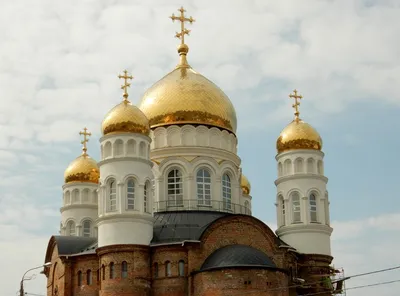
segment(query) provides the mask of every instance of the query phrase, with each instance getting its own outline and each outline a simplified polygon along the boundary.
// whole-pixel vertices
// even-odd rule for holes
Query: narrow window
[[[249,201],[246,200],[244,204],[245,210],[245,214],[249,214],[247,215],[251,214],[250,205]]]
[[[121,277],[123,278],[127,278],[128,276],[128,265],[126,261],[123,261],[121,265]]]
[[[211,177],[209,171],[205,169],[200,169],[197,173],[197,191],[198,205],[204,206],[210,206],[211,204]]]
[[[317,202],[316,195],[313,193],[312,193],[309,198],[309,204],[310,218],[310,222],[314,223],[318,222],[317,219]]]
[[[109,183],[108,190],[109,208],[109,211],[116,211],[116,204],[117,200],[116,195],[116,182],[115,180],[111,180]]]
[[[82,286],[83,279],[83,275],[81,271],[78,271],[78,286]]]
[[[170,261],[166,261],[165,264],[165,275],[168,276],[166,277],[171,276],[171,263]]]
[[[179,170],[175,169],[171,171],[170,171],[168,175],[168,206],[182,206],[183,204],[183,185],[182,174]]]
[[[91,270],[87,270],[87,275],[86,273],[87,277],[87,285],[91,285],[92,283],[92,274]]]
[[[126,191],[127,199],[127,209],[130,210],[134,210],[135,206],[135,183],[133,179],[129,179],[127,182],[127,193]]]
[[[87,220],[83,222],[83,236],[86,237],[90,237],[91,235],[91,222]]]
[[[285,206],[285,202],[282,196],[281,200],[282,206],[282,225],[284,226],[286,222],[286,213]]]
[[[159,274],[159,270],[158,263],[154,263],[154,268],[153,266],[154,270],[154,278],[158,278]]]
[[[75,223],[73,221],[69,221],[67,225],[67,229],[69,237],[70,236],[75,236],[76,232],[76,230]]]
[[[296,192],[292,194],[292,210],[293,218],[292,216],[293,223],[297,223],[301,222],[301,210],[300,197],[298,193]]]
[[[106,275],[105,274],[105,265],[102,265],[102,272],[101,270],[102,276],[102,280],[105,280]]]
[[[223,208],[226,210],[231,210],[231,181],[229,176],[227,175],[229,174],[224,174],[222,180],[222,186],[223,204]]]
[[[179,269],[179,276],[184,276],[185,274],[185,264],[183,260],[180,260],[179,263],[179,267],[178,265]]]
[[[150,186],[150,182],[148,180],[145,184],[144,189],[144,201],[143,199],[144,212],[149,212],[149,208],[148,210],[149,204],[148,205],[149,201]]]
[[[97,269],[96,274],[96,279],[98,283],[100,279],[100,269]]]
[[[112,261],[109,266],[109,268],[110,276],[109,274],[110,279],[114,279],[115,278],[114,269],[114,264]]]

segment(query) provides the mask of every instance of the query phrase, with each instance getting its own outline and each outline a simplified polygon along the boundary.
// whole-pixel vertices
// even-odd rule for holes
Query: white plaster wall
[[[119,244],[130,244],[149,245],[152,239],[153,229],[153,220],[151,216],[144,219],[140,214],[137,218],[130,216],[131,217],[117,215],[111,219],[107,219],[99,221],[98,228],[99,226],[99,232],[98,243],[99,247],[110,245]]]
[[[205,126],[199,126],[195,127],[191,125],[184,125],[183,127],[179,126],[159,127],[151,132],[150,136],[153,140],[151,146],[152,150],[161,148],[182,146],[189,147],[187,146],[204,147],[211,147],[228,151],[237,154],[237,140],[234,134],[228,132],[214,127],[210,128]]]
[[[96,221],[98,213],[97,194],[98,184],[88,183],[73,182],[63,185],[63,196],[62,207],[60,208],[61,216],[60,235],[69,235],[66,227],[69,221],[73,221],[75,224],[75,236],[83,236],[83,221],[87,220],[91,221],[91,236],[97,236],[97,229],[95,221]],[[73,198],[76,192],[76,198]],[[84,194],[87,193],[87,196]]]
[[[298,250],[303,253],[330,254],[330,237],[332,230],[329,219],[329,201],[326,187],[328,180],[323,174],[324,170],[323,165],[323,158],[324,154],[320,151],[308,150],[294,150],[286,152],[277,155],[276,159],[278,164],[278,177],[275,183],[277,187],[277,196],[276,196],[278,235],[281,239]],[[293,208],[292,193],[298,192],[300,199],[300,221],[293,221]],[[310,194],[315,194],[317,211],[316,209],[317,221],[311,221],[310,210]],[[283,202],[285,206],[285,215],[283,215]]]
[[[149,244],[153,234],[152,217],[153,202],[151,192],[151,186],[153,178],[152,167],[152,163],[149,158],[150,138],[144,135],[127,133],[123,134],[108,135],[100,139],[102,150],[102,159],[99,163],[100,173],[99,201],[98,212],[98,234],[99,246],[118,244]],[[116,180],[116,211],[110,211],[108,204],[108,196],[107,189],[111,179]],[[126,188],[128,178],[133,178],[135,185],[134,209],[127,209],[127,199]],[[147,213],[144,209],[144,188],[147,181],[149,183],[147,205]]]
[[[303,227],[296,225],[292,227],[291,226],[280,229],[277,232],[278,235],[284,242],[293,247],[298,251],[302,253],[310,254],[314,254],[331,255],[331,246],[330,237],[332,230],[331,228],[324,225],[316,225],[313,227]]]

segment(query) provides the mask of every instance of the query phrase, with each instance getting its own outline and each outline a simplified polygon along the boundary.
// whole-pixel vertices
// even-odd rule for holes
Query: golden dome
[[[124,101],[117,105],[107,113],[102,123],[102,131],[103,135],[115,133],[138,133],[142,134],[149,135],[150,129],[148,120],[141,110],[135,106],[131,104],[128,100],[124,100]]]
[[[245,175],[243,173],[241,176],[241,186],[243,195],[249,195],[251,190],[251,185],[249,181]]]
[[[199,124],[221,128],[235,133],[237,126],[236,112],[231,102],[225,93],[217,86],[212,82],[192,69],[186,62],[186,56],[188,49],[187,44],[182,44],[178,47],[178,51],[181,57],[181,61],[175,70],[169,73],[147,90],[143,97],[139,107],[148,118],[151,128],[162,126],[177,124]]]
[[[278,153],[290,150],[304,149],[321,150],[322,148],[322,140],[319,134],[312,126],[305,122],[297,118],[288,125],[283,129],[277,141],[276,146]]]
[[[99,169],[96,161],[89,156],[85,153],[75,159],[68,167],[65,171],[64,175],[65,183],[78,182],[98,183],[99,177]]]

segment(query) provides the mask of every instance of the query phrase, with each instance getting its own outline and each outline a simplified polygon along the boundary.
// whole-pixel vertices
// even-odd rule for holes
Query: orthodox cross
[[[132,84],[128,83],[128,79],[131,80],[134,78],[133,76],[129,75],[127,70],[125,70],[123,71],[124,75],[118,75],[119,80],[120,79],[124,79],[124,83],[121,87],[122,90],[123,88],[124,94],[123,93],[124,101],[128,102],[128,96],[129,96],[127,91],[128,87]]]
[[[191,17],[187,18],[184,13],[187,11],[182,7],[181,8],[177,10],[180,12],[180,16],[175,16],[173,13],[170,17],[174,23],[175,20],[177,20],[181,22],[181,32],[176,32],[176,33],[175,37],[180,39],[181,40],[181,44],[184,44],[184,37],[185,35],[189,35],[190,31],[191,30],[186,29],[185,26],[185,22],[189,22],[191,25],[196,20]]]
[[[301,103],[297,100],[303,98],[302,95],[299,95],[297,90],[295,89],[292,94],[289,94],[289,98],[293,98],[295,101],[295,102],[292,106],[295,110],[294,116],[295,114],[295,119],[299,119],[299,111],[298,107],[300,104]]]
[[[79,132],[79,135],[83,135],[83,141],[82,139],[81,144],[83,144],[83,149],[82,147],[83,153],[85,156],[87,151],[87,147],[86,143],[89,141],[88,136],[91,136],[91,134],[86,127],[82,130],[84,131]]]

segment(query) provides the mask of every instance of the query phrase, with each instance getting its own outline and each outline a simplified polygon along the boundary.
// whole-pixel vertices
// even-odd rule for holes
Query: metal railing
[[[177,211],[204,211],[225,212],[237,214],[242,214],[251,215],[251,209],[242,205],[229,202],[225,201],[209,200],[189,199],[181,199],[179,200],[175,200],[159,201],[154,203],[154,212]]]

